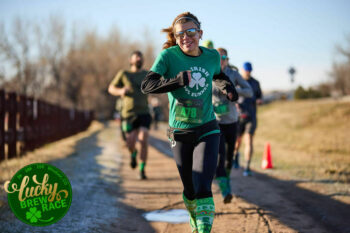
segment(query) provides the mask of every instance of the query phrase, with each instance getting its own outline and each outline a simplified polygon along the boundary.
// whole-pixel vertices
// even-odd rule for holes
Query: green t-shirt
[[[177,45],[161,51],[150,70],[161,75],[166,79],[169,78],[173,78],[181,71],[191,70],[192,79],[189,85],[177,89],[168,93],[169,103],[170,103],[169,116],[169,123],[170,127],[179,128],[192,128],[203,124],[215,119],[212,102],[212,84],[213,76],[220,73],[220,58],[219,54],[216,50],[200,47],[202,54],[196,57],[185,55]]]
[[[122,70],[118,72],[114,79],[112,80],[111,85],[120,88],[127,87],[131,88],[126,95],[122,99],[122,106],[121,117],[126,118],[140,114],[145,114],[149,113],[148,103],[147,98],[148,97],[141,92],[141,83],[147,74],[147,71],[143,70],[135,73]]]

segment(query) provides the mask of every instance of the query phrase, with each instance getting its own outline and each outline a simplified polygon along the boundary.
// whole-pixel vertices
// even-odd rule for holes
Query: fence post
[[[54,137],[53,139],[54,134],[53,129],[53,124],[52,126],[53,122],[52,119],[55,117],[54,112],[54,107],[53,105],[48,103],[47,109],[48,111],[48,118],[47,122],[48,126],[48,142],[50,142],[54,141]]]
[[[33,98],[31,97],[27,97],[26,106],[26,111],[27,125],[26,129],[25,146],[26,150],[30,150],[29,151],[34,149],[34,128],[33,130],[34,124],[34,113]]]
[[[70,136],[87,129],[94,117],[94,111],[79,111],[73,108],[69,109],[54,105],[44,101],[38,100],[22,95],[18,95],[15,93],[6,93],[5,90],[0,90],[0,161],[22,155],[27,151],[32,150],[46,143]],[[17,146],[17,145],[19,145],[19,152]]]
[[[27,115],[28,115],[27,101],[27,97],[23,95],[20,96],[20,100],[19,117],[20,115],[19,122],[19,130],[20,136],[19,138],[21,143],[20,146],[20,154],[22,157],[27,149],[27,142],[28,124],[28,119]]]
[[[38,99],[37,101],[37,105],[38,117],[36,122],[36,126],[38,130],[38,136],[39,138],[37,147],[38,147],[42,146],[45,142],[45,128],[44,103],[43,101]]]
[[[53,115],[51,119],[52,133],[53,131],[52,141],[58,140],[59,138],[59,134],[60,132],[58,127],[59,117],[60,119],[59,112],[59,108],[56,104],[54,107],[53,105],[53,109],[52,111]]]
[[[17,156],[17,150],[16,146],[17,138],[17,111],[17,104],[16,93],[12,92],[8,94],[8,127],[7,132],[8,138],[7,136],[8,150],[8,158],[12,158]]]
[[[39,114],[38,105],[38,101],[37,99],[33,99],[33,118],[32,129],[33,135],[32,133],[33,138],[32,145],[33,145],[33,149],[35,149],[39,147],[40,137],[40,130],[38,124],[39,124],[38,120]]]
[[[5,130],[4,132],[5,126],[5,92],[4,90],[0,90],[0,161],[4,160],[5,158]]]

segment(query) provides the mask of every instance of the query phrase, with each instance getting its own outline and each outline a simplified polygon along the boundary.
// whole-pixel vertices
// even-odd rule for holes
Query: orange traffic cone
[[[269,142],[267,142],[265,146],[265,150],[264,153],[261,167],[264,169],[268,169],[273,168],[272,161],[271,151],[271,147]]]

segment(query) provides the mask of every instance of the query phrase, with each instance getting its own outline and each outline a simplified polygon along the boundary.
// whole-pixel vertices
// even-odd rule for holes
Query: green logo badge
[[[4,186],[5,190],[8,194],[8,202],[15,216],[23,222],[33,226],[46,226],[57,222],[68,212],[72,199],[72,189],[69,180],[63,172],[57,168],[51,165],[43,163],[35,163],[24,167],[15,174],[10,181],[5,182]]]

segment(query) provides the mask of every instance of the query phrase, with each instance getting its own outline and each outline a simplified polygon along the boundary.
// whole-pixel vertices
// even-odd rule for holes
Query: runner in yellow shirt
[[[137,138],[141,145],[140,157],[141,161],[139,166],[140,170],[140,179],[147,179],[145,172],[145,167],[147,158],[148,144],[148,132],[151,122],[151,116],[149,112],[147,97],[140,91],[141,83],[148,71],[142,69],[143,61],[143,56],[140,51],[136,51],[131,54],[130,61],[130,70],[128,71],[120,70],[110,84],[108,90],[111,95],[117,96],[121,96],[122,100],[122,108],[121,112],[122,122],[122,130],[126,136],[126,143],[131,155],[131,160],[130,164],[133,169],[137,167],[137,155],[136,144]]]

